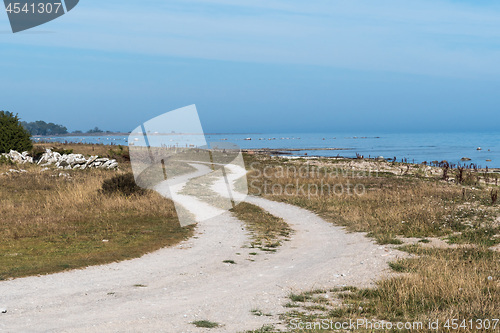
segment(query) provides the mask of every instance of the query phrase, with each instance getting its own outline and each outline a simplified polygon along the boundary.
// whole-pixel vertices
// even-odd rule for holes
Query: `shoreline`
[[[71,133],[52,135],[32,135],[32,138],[49,138],[70,137],[81,137],[104,136],[129,136],[133,132],[100,132],[98,133]],[[148,135],[207,135],[261,135],[264,133],[151,133]],[[139,133],[133,133],[136,134],[141,134]]]
[[[357,160],[358,156],[342,156],[338,154],[335,156],[322,156],[311,152],[323,152],[346,151],[357,154],[357,150],[363,151],[359,148],[345,147],[341,148],[337,147],[303,148],[296,147],[284,148],[273,148],[266,147],[262,148],[240,148],[242,152],[253,153],[259,153],[277,156],[287,156],[299,158],[335,158],[350,159]],[[460,166],[469,166],[476,167],[482,170],[500,169],[500,162],[496,161],[475,161],[463,160],[459,157],[446,159],[442,158],[425,160],[422,158],[400,158],[398,157],[395,162],[408,164],[421,165],[427,164],[428,165],[444,162]],[[48,145],[55,144],[65,145],[66,144],[84,145],[117,146],[128,146],[128,142],[122,142],[124,143],[109,141],[95,142],[91,143],[87,142],[76,142],[68,141],[64,142],[58,141],[40,140],[45,138],[53,138],[44,136],[32,137],[39,140],[31,140],[36,144]],[[381,160],[382,155],[378,154],[368,155],[368,157],[364,157],[360,154],[365,160]],[[383,161],[394,162],[394,157],[383,157]],[[99,135],[93,135],[89,134],[85,137],[99,137]],[[69,136],[63,136],[57,138],[64,138]],[[494,163],[491,165],[486,165],[489,163]],[[118,134],[113,136],[120,136]]]
[[[408,165],[425,166],[443,168],[437,164],[448,163],[446,160],[439,161],[415,162],[408,160],[404,161],[391,158],[371,157],[348,157],[339,155],[335,156],[307,155],[300,155],[294,154],[291,152],[310,151],[339,151],[354,150],[354,148],[323,148],[301,149],[296,148],[282,149],[261,148],[257,149],[242,149],[242,152],[250,154],[263,154],[276,157],[291,159],[304,159],[308,160],[327,159],[361,161],[378,162],[395,163]],[[465,163],[462,160],[462,163],[450,163],[449,162],[450,169],[454,169],[457,167],[464,167],[467,169],[476,169],[479,171],[483,171],[500,172],[500,166],[496,167],[494,166],[478,167],[478,165],[474,163]]]

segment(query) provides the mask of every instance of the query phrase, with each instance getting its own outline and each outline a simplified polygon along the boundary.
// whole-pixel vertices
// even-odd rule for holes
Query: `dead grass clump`
[[[138,186],[135,181],[133,173],[126,173],[124,174],[119,174],[105,180],[102,185],[101,193],[106,194],[112,194],[116,193],[121,194],[126,196],[135,195],[146,195],[146,190]]]

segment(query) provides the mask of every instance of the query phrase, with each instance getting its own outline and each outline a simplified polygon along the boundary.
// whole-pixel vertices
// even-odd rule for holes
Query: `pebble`
[[[0,309],[0,313],[7,313],[7,309],[1,308]]]

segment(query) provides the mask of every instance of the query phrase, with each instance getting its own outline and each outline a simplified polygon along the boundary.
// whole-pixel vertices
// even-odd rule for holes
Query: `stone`
[[[109,169],[114,169],[118,167],[118,164],[119,163],[115,162],[111,164],[106,168]]]
[[[104,168],[108,168],[109,170],[109,166],[117,162],[115,161],[117,160],[112,159],[107,161],[101,166]]]
[[[91,156],[86,163],[87,165],[87,166],[92,164],[98,157],[99,156]]]
[[[79,169],[83,170],[90,167],[106,169],[114,169],[118,167],[118,163],[116,160],[97,156],[92,156],[87,159],[83,154],[61,154],[57,152],[53,152],[47,148],[40,158],[36,161],[31,157],[27,151],[20,153],[16,151],[12,150],[7,154],[7,153],[0,154],[0,156],[3,156],[18,164],[33,163],[45,168],[51,165],[55,165],[56,168],[61,169]]]
[[[46,158],[45,154],[43,154],[37,163],[37,165],[39,165],[43,163],[44,162],[46,162]]]

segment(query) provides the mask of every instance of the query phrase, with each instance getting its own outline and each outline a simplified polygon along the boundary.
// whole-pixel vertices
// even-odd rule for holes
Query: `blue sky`
[[[57,20],[23,33],[11,34],[6,13],[0,13],[0,109],[14,111],[27,121],[44,120],[64,124],[71,130],[98,127],[106,129],[129,131],[144,121],[170,110],[196,103],[205,132],[283,132],[380,131],[384,132],[462,130],[484,131],[497,130],[500,119],[500,5],[493,1],[319,0],[300,1],[262,0],[142,0],[138,2],[82,0],[76,8]]]

